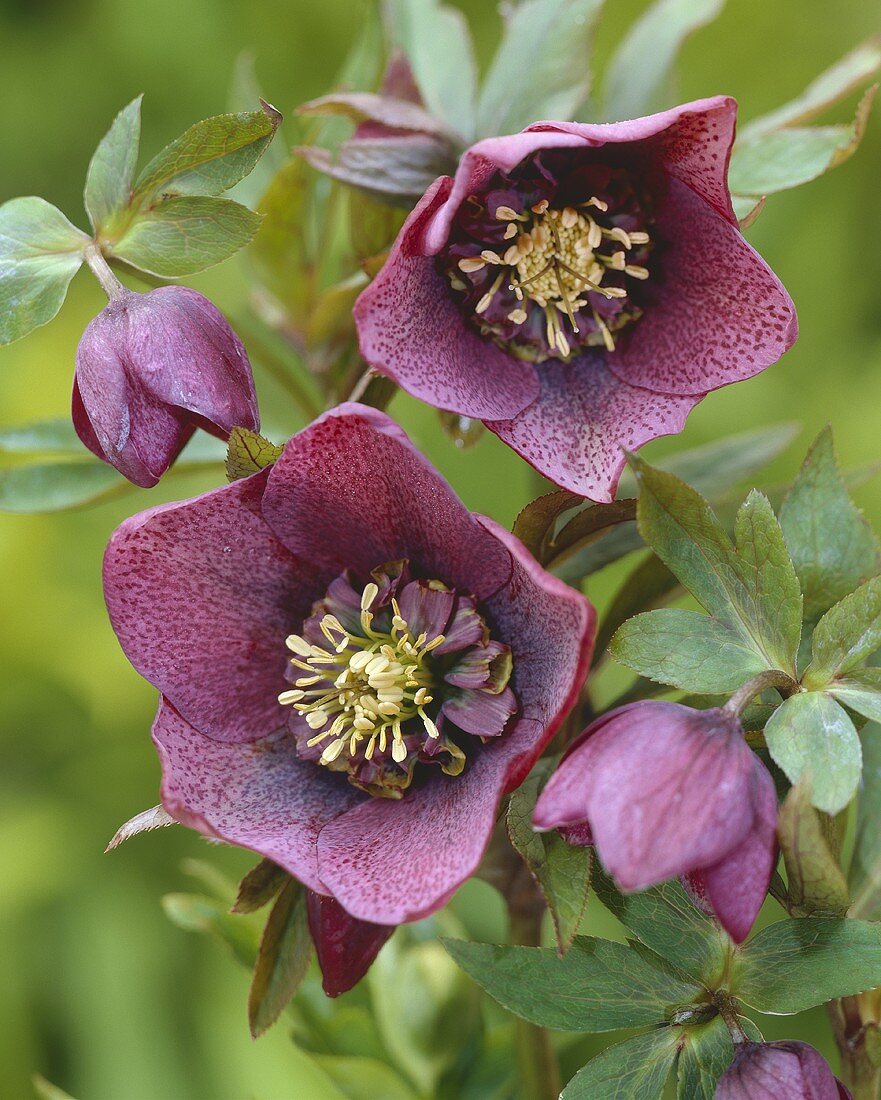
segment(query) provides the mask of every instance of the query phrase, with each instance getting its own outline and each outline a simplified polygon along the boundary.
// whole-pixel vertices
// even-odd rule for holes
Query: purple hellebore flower
[[[601,860],[623,891],[638,891],[682,875],[697,902],[710,908],[734,941],[741,942],[749,932],[767,892],[776,857],[777,798],[771,775],[745,742],[738,719],[720,709],[696,710],[672,702],[644,701],[618,708],[597,720],[573,743],[538,799],[532,822],[539,829],[561,828],[571,843],[595,843]]]
[[[89,323],[78,346],[72,402],[73,423],[81,440],[97,456],[117,468],[129,481],[146,488],[152,487],[168,469],[198,426],[224,439],[235,426],[259,430],[259,415],[250,364],[244,347],[219,310],[205,296],[182,286],[166,286],[144,294],[122,291]]]
[[[336,997],[354,987],[366,973],[379,951],[394,931],[394,927],[361,921],[353,917],[333,898],[310,891],[307,895],[308,922],[322,976],[323,990],[328,997]]]
[[[490,838],[501,796],[522,782],[577,696],[589,662],[595,617],[588,600],[544,571],[512,535],[490,520],[470,513],[385,413],[350,403],[327,414],[290,440],[275,466],[187,502],[159,507],[126,521],[112,538],[105,559],[105,592],[111,620],[129,660],[163,695],[153,731],[163,768],[162,802],[170,815],[204,834],[255,850],[362,921],[387,925],[418,919],[440,908],[478,865]]]
[[[612,499],[624,462],[622,448],[635,449],[653,438],[681,431],[688,413],[709,391],[759,373],[789,349],[797,334],[796,311],[782,284],[740,233],[725,179],[735,128],[736,102],[717,96],[633,121],[608,124],[537,122],[519,134],[482,140],[463,154],[455,178],[439,177],[409,216],[380,274],[361,295],[355,310],[363,357],[413,395],[435,406],[481,420],[537,469],[562,486],[599,502]]]
[[[825,1059],[810,1045],[797,1041],[763,1043],[745,1042],[737,1047],[734,1060],[718,1082],[714,1100],[851,1100],[851,1093],[833,1074]]]

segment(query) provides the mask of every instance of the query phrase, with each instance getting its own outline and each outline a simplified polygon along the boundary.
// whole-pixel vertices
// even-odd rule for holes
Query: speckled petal
[[[210,737],[227,741],[246,741],[267,735],[282,726],[285,716],[275,697],[284,687],[285,637],[299,626],[316,596],[314,571],[295,558],[274,536],[259,512],[267,476],[264,472],[183,503],[162,506],[125,521],[112,537],[104,559],[105,596],[112,624],[123,648],[135,668],[167,697],[186,719]]]
[[[433,257],[425,255],[424,232],[433,212],[444,202],[452,182],[442,177],[432,186],[408,218],[381,272],[359,297],[354,311],[363,359],[415,396],[429,404],[475,418],[508,418],[526,407],[539,392],[534,366],[517,361],[467,326],[445,275],[438,271]]]
[[[308,922],[322,976],[322,987],[327,996],[336,997],[354,987],[366,973],[379,951],[394,931],[394,927],[361,921],[351,916],[334,898],[309,891],[307,898]]]
[[[387,415],[360,405],[343,405],[293,437],[270,474],[262,512],[280,539],[297,555],[336,575],[349,568],[366,575],[379,564],[407,558],[424,574],[482,598],[506,584],[511,572],[510,556],[467,510],[442,478],[415,449],[400,428]]]
[[[609,358],[610,367],[622,381],[666,394],[704,394],[719,387],[754,376],[779,359],[797,339],[796,309],[781,282],[736,228],[681,183],[673,180],[657,217],[657,230],[665,243],[661,277],[646,288],[655,297],[629,335]]]
[[[163,766],[162,801],[166,811],[177,820],[199,832],[254,851],[278,864],[313,890],[325,891],[318,872],[315,841],[324,824],[366,798],[347,784],[343,778],[296,758],[292,739],[283,734],[250,744],[223,743],[207,737],[191,726],[164,700],[154,722],[153,737]]]
[[[681,431],[692,408],[701,400],[701,396],[668,396],[625,383],[609,370],[602,353],[586,353],[567,364],[549,361],[541,366],[542,393],[536,402],[512,420],[486,422],[489,428],[539,471],[561,486],[597,502],[611,501],[625,463],[623,448],[634,450],[653,439]]]

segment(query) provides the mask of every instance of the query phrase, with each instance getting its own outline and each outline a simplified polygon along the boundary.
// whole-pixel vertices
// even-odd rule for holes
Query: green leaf
[[[718,1080],[729,1066],[734,1056],[734,1047],[727,1025],[721,1016],[717,1016],[707,1024],[683,1028],[680,1037],[680,1052],[677,1068],[678,1081],[677,1094],[678,1100],[711,1100],[715,1097]]]
[[[12,199],[0,206],[0,345],[11,343],[51,320],[59,312],[71,280],[83,262],[83,249],[90,239],[70,223],[57,208],[37,196]]]
[[[619,892],[604,871],[595,864],[592,882],[597,895],[605,906],[647,947],[708,988],[716,988],[726,970],[731,941],[713,920],[697,908],[676,880],[640,893],[624,895]]]
[[[543,495],[528,503],[519,513],[513,527],[513,532],[539,561],[543,559],[546,545],[552,537],[558,518],[565,512],[581,506],[584,499],[566,490],[561,489]]]
[[[236,427],[230,432],[226,462],[227,477],[231,482],[251,475],[275,463],[280,457],[284,450],[283,446],[275,445],[263,436],[246,428]]]
[[[264,858],[246,874],[240,883],[234,904],[231,911],[237,914],[246,914],[254,912],[263,907],[276,897],[290,876],[285,871],[272,861]]]
[[[503,38],[483,83],[477,112],[479,136],[487,137],[517,132],[539,119],[572,118],[590,90],[592,48],[596,23],[604,0],[524,0],[506,15]]]
[[[76,433],[71,420],[67,418],[33,422],[25,424],[0,428],[0,452],[12,454],[54,453],[66,454],[83,457],[83,445]]]
[[[434,0],[387,0],[387,25],[395,42],[407,55],[425,106],[443,121],[467,143],[474,138],[477,70],[468,22],[460,11]]]
[[[511,796],[506,817],[507,832],[513,846],[525,861],[544,897],[552,918],[559,951],[564,952],[569,948],[577,932],[587,905],[590,884],[591,848],[567,844],[556,830],[538,834],[532,827],[531,818],[538,795],[547,778],[547,770],[536,769]]]
[[[801,692],[785,700],[766,723],[764,734],[769,753],[793,784],[804,777],[810,779],[812,804],[827,813],[835,814],[848,804],[859,782],[861,771],[861,754],[859,738],[852,721],[842,707],[826,694],[819,692]]]
[[[861,740],[864,758],[862,780],[857,802],[856,829],[848,880],[853,901],[850,912],[852,917],[870,920],[881,920],[881,730],[877,725],[871,724],[863,728]]]
[[[406,206],[414,205],[439,175],[449,174],[455,162],[451,158],[448,146],[428,136],[414,137],[403,143],[398,137],[377,137],[368,142],[353,140],[342,144],[334,155],[326,149],[316,146],[301,147],[297,151],[313,168],[347,185],[361,189],[379,201]]]
[[[640,18],[633,23],[609,63],[605,84],[604,114],[609,120],[633,119],[671,105],[669,94],[671,72],[683,43],[697,29],[712,22],[724,8],[724,0],[657,0]]]
[[[693,1002],[700,993],[700,986],[677,976],[654,954],[611,941],[578,936],[562,958],[554,949],[484,944],[448,939],[443,944],[455,960],[480,986],[509,1011],[540,1026],[562,1031],[599,1032],[663,1022],[677,1005]]]
[[[858,666],[881,647],[881,577],[874,577],[831,608],[820,620],[813,634],[811,662],[804,674],[805,686],[812,689],[820,689]]]
[[[256,1039],[272,1026],[292,998],[307,972],[311,956],[312,942],[307,923],[305,888],[291,878],[283,888],[269,915],[260,944],[248,1001],[249,1024],[252,1036]]]
[[[876,722],[881,721],[881,668],[867,668],[853,672],[847,677],[833,682],[827,690],[835,699],[859,714]]]
[[[414,1100],[418,1100],[417,1096],[393,1069],[377,1059],[355,1056],[327,1055],[313,1055],[314,1060],[340,1090],[341,1094],[349,1100]]]
[[[741,129],[741,139],[748,140],[775,130],[808,122],[839,101],[865,85],[876,74],[881,71],[881,36],[877,36],[860,45],[814,80],[801,96],[768,114],[752,120]]]
[[[304,225],[309,202],[309,167],[304,159],[295,157],[284,165],[273,177],[257,209],[264,218],[260,233],[255,237],[246,255],[253,265],[259,279],[298,325],[305,325],[309,313],[312,291],[308,243]]]
[[[114,218],[128,207],[132,196],[133,184],[139,150],[141,127],[141,104],[143,96],[139,95],[117,115],[111,127],[97,147],[89,165],[84,193],[85,208],[96,234],[113,223]]]
[[[35,1074],[32,1079],[35,1092],[39,1100],[75,1100],[72,1096],[59,1087],[50,1082],[40,1074]]]
[[[851,499],[837,466],[831,429],[827,425],[812,445],[801,469],[780,510],[780,524],[804,594],[804,617],[809,622],[814,622],[831,607],[877,573],[881,567],[881,548],[871,527]]]
[[[251,241],[260,226],[262,218],[245,207],[231,200],[192,195],[170,198],[136,217],[109,254],[128,263],[142,271],[164,278],[193,274],[226,260]]]
[[[230,948],[238,961],[248,968],[253,966],[257,951],[258,934],[254,925],[245,919],[231,916],[223,904],[211,897],[182,893],[173,893],[162,898],[162,905],[166,915],[175,925],[189,932],[209,933]]]
[[[765,497],[753,492],[738,514],[736,526],[737,544],[736,549],[706,501],[693,489],[671,474],[652,468],[636,456],[629,457],[640,485],[638,519],[639,533],[704,608],[739,636],[745,646],[755,651],[768,668],[794,672],[794,658],[799,638],[794,633],[801,603],[794,571],[787,555],[782,534]]]
[[[849,996],[881,985],[881,924],[852,919],[836,920],[807,917],[777,922],[764,928],[743,947],[733,974],[732,990],[737,997],[761,1012],[787,1015],[799,1012],[838,997]]]
[[[606,650],[618,628],[633,616],[645,609],[661,604],[671,597],[679,587],[678,580],[661,560],[650,552],[626,576],[604,614],[596,637],[595,652],[597,658]]]
[[[573,553],[603,535],[608,529],[633,520],[636,514],[636,499],[627,498],[613,501],[609,503],[598,503],[586,507],[566,523],[556,536],[551,538],[544,552],[544,563],[549,568],[555,567]]]
[[[848,887],[841,867],[829,844],[830,822],[822,820],[811,804],[810,783],[801,782],[792,787],[780,808],[777,832],[787,871],[787,883],[790,912],[798,916],[843,916],[849,907]]]
[[[874,88],[868,91],[859,104],[853,122],[849,124],[818,127],[800,127],[775,130],[750,139],[737,142],[732,154],[729,172],[729,188],[737,195],[759,197],[789,189],[811,181],[847,160],[857,149],[864,135],[875,94]]]
[[[754,648],[744,644],[742,636],[728,625],[701,613],[675,609],[661,609],[640,614],[623,624],[612,639],[611,652],[616,660],[649,679],[698,694],[719,694],[733,691],[767,667]]]
[[[22,514],[54,512],[96,503],[128,490],[130,486],[113,467],[96,460],[92,461],[23,465],[0,471],[0,511]]]
[[[146,206],[155,200],[161,203],[171,196],[217,196],[234,185],[251,171],[271,141],[281,120],[280,112],[263,102],[259,111],[218,115],[195,124],[152,159],[138,178],[132,199],[132,205]]]
[[[561,1093],[560,1100],[657,1100],[662,1096],[666,1080],[676,1058],[679,1028],[665,1027],[626,1040],[605,1049],[578,1072]]]

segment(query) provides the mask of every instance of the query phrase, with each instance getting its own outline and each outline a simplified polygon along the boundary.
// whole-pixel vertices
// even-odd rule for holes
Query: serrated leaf
[[[646,678],[698,694],[720,694],[735,690],[768,666],[753,648],[745,645],[741,635],[729,626],[707,615],[679,609],[661,609],[640,614],[623,624],[612,639],[611,650],[613,658]]]
[[[281,120],[279,112],[264,102],[261,110],[219,115],[196,123],[162,150],[144,169],[137,181],[132,200],[133,205],[143,206],[175,196],[217,196],[234,185],[251,171],[271,141]]]
[[[679,1029],[666,1027],[626,1040],[607,1048],[584,1066],[566,1086],[560,1096],[560,1100],[657,1100],[662,1096],[666,1080],[676,1058]]]
[[[512,845],[525,861],[544,897],[552,918],[559,951],[563,953],[569,948],[577,932],[586,908],[589,894],[592,851],[590,847],[570,846],[555,830],[539,834],[533,829],[531,820],[537,797],[547,777],[547,771],[535,770],[511,796],[506,816],[506,827]]]
[[[653,468],[634,455],[629,460],[640,484],[638,525],[641,536],[708,612],[739,635],[744,645],[754,650],[768,668],[794,672],[794,659],[799,637],[793,635],[796,608],[800,614],[800,594],[779,526],[765,497],[752,493],[738,515],[736,548],[705,500],[693,489],[670,474]],[[774,587],[782,584],[782,591],[775,596]]]
[[[839,862],[829,845],[828,830],[811,803],[810,783],[801,782],[792,787],[780,808],[777,832],[787,871],[787,883],[790,912],[798,916],[843,916],[849,905],[848,887]]]
[[[239,885],[237,895],[231,911],[237,914],[246,914],[255,912],[275,898],[290,877],[287,872],[269,859],[263,859],[245,875]]]
[[[839,101],[863,86],[881,70],[881,36],[876,36],[861,44],[814,80],[800,97],[765,115],[750,121],[741,130],[742,139],[748,140],[771,131],[808,122]]]
[[[486,137],[517,132],[539,119],[572,118],[590,90],[591,68],[590,59],[596,24],[604,0],[524,0],[507,14],[502,39],[482,85],[477,112],[477,136]]]
[[[831,430],[827,425],[813,444],[780,510],[780,524],[804,594],[804,618],[812,624],[831,607],[877,573],[881,567],[881,548],[872,529],[851,499],[837,466]]]
[[[283,446],[275,445],[263,436],[244,427],[234,427],[229,437],[226,464],[227,477],[230,482],[247,477],[275,463],[280,457],[284,450]]]
[[[692,1003],[700,993],[699,985],[676,976],[659,957],[616,942],[588,937],[576,937],[568,952],[560,958],[555,949],[483,944],[456,940],[443,941],[447,950],[457,962],[480,986],[509,1011],[540,1026],[563,1031],[600,1032],[662,1022],[676,1005]]]
[[[672,105],[668,100],[671,73],[683,43],[697,29],[712,22],[724,8],[724,0],[657,0],[630,28],[610,61],[605,81],[604,114],[609,120],[632,119]]]
[[[824,687],[857,667],[881,647],[881,577],[875,577],[861,586],[829,610],[819,621],[813,634],[811,663],[805,671],[803,679],[806,687],[816,689]]]
[[[477,70],[468,23],[461,11],[433,0],[386,0],[386,23],[394,41],[408,57],[422,98],[429,111],[441,119],[467,143],[474,138],[477,85]]]
[[[732,154],[729,171],[729,187],[733,193],[757,198],[796,187],[813,180],[847,160],[857,149],[865,132],[876,89],[868,91],[859,104],[853,122],[849,124],[818,127],[798,127],[775,130],[737,142]]]
[[[864,717],[876,722],[881,721],[881,668],[866,668],[853,672],[843,679],[835,680],[826,690],[838,701]]]
[[[864,757],[862,779],[857,802],[856,831],[848,879],[851,895],[853,899],[850,913],[852,917],[870,920],[881,920],[881,728],[871,723],[863,729],[861,738]]]
[[[270,913],[261,939],[248,1000],[249,1023],[252,1036],[256,1039],[272,1026],[295,994],[308,969],[312,950],[312,944],[307,921],[305,888],[291,878],[283,888]]]
[[[130,485],[113,467],[97,461],[23,465],[0,471],[0,511],[22,514],[33,514],[59,511],[96,503],[131,489]]]
[[[729,1029],[721,1016],[717,1016],[708,1023],[692,1027],[683,1028],[680,1037],[680,1052],[677,1067],[677,1100],[714,1100],[718,1081],[733,1059],[734,1049]]]
[[[69,222],[59,210],[38,196],[12,199],[0,206],[0,345],[11,343],[51,320],[63,304],[69,284],[83,262],[83,249],[89,242],[89,238]]]
[[[109,130],[97,147],[89,165],[84,193],[84,205],[95,233],[112,224],[114,217],[124,211],[130,203],[139,151],[141,127],[141,103],[144,96],[140,95],[119,112]]]
[[[726,970],[731,941],[713,920],[697,908],[677,881],[672,881],[646,891],[628,895],[621,894],[604,871],[595,864],[592,882],[599,899],[648,948],[708,988],[716,988]]]
[[[226,260],[251,241],[261,224],[262,217],[232,200],[193,195],[170,198],[136,217],[109,254],[143,271],[166,279],[196,273]]]
[[[758,932],[741,950],[733,975],[732,990],[738,998],[759,1011],[772,1014],[793,1014],[838,997],[849,996],[881,985],[881,924],[852,919],[838,920],[807,917],[776,922]]]
[[[105,849],[105,853],[111,851],[130,838],[141,833],[167,827],[177,823],[160,804],[136,815],[123,824],[115,833]]]
[[[777,709],[765,725],[764,736],[770,754],[793,784],[803,778],[810,779],[812,804],[827,813],[835,814],[846,806],[855,792],[861,773],[861,754],[859,738],[853,723],[843,708],[828,695],[821,692],[801,692],[785,700]]]

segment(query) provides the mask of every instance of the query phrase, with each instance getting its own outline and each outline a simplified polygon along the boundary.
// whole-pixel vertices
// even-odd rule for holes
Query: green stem
[[[852,995],[829,1002],[827,1006],[833,1033],[841,1058],[841,1080],[851,1092],[854,1100],[878,1100],[881,1095],[881,1067],[876,1066],[869,1057],[866,1047],[866,1027],[863,1023],[860,1010],[860,998]]]
[[[83,252],[84,259],[92,271],[110,301],[117,299],[127,293],[126,289],[113,272],[97,245],[93,242],[86,246]]]
[[[557,1100],[561,1087],[558,1063],[549,1032],[543,1028],[517,1017],[515,1037],[520,1072],[519,1077],[523,1100]],[[544,907],[543,902],[530,902],[525,905],[518,903],[523,899],[509,899],[509,938],[512,943],[527,946],[539,946],[542,918]]]
[[[777,690],[787,698],[800,690],[800,684],[789,674],[780,670],[768,670],[759,674],[748,681],[732,695],[722,709],[738,718],[748,706],[752,700],[766,690],[773,688]]]

